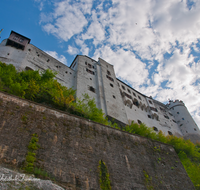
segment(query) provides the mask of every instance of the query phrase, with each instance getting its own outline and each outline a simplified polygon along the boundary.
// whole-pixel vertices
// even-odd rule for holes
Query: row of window
[[[94,70],[94,68],[95,67],[90,64],[86,62],[85,61],[85,66],[86,64],[89,68],[93,68]]]
[[[122,84],[121,86],[124,91],[125,89],[126,91],[126,89]],[[131,93],[130,89],[127,88],[127,90],[131,95]],[[135,93],[133,91],[132,94],[136,97],[137,97]],[[138,94],[138,97],[141,101],[141,98]],[[120,84],[118,83],[119,88],[120,86]]]

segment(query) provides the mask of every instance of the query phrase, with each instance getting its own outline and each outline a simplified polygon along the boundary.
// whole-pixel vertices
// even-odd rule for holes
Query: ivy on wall
[[[111,188],[109,176],[108,170],[105,164],[101,159],[99,162],[99,178],[100,186],[101,190],[111,190]]]

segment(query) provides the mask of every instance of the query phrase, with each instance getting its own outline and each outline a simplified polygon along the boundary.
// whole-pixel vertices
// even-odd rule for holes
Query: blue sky
[[[148,96],[151,96],[164,103],[167,103],[168,99],[178,99],[183,100],[198,125],[200,126],[200,32],[200,0],[122,0],[72,0],[1,0],[0,27],[4,29],[1,35],[0,41],[8,37],[11,29],[31,39],[31,43],[69,66],[77,54],[87,55],[96,60],[100,57],[114,66],[117,77],[124,81],[140,92]]]

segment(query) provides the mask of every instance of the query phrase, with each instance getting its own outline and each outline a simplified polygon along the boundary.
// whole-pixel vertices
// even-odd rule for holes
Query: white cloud
[[[55,51],[45,51],[45,52],[54,58],[58,60],[64,64],[67,65],[67,60],[64,55],[57,55],[59,54]]]
[[[193,55],[190,55],[192,46],[196,52],[200,52],[198,47],[200,36],[200,1],[196,0],[194,5],[189,9],[186,0],[169,0],[165,1],[157,0],[152,1],[148,0],[134,0],[130,1],[126,0],[112,0],[112,6],[105,11],[103,7],[105,2],[101,1],[93,10],[93,0],[82,0],[71,3],[67,0],[63,0],[55,4],[54,12],[41,14],[41,23],[45,31],[65,41],[72,40],[79,46],[82,54],[89,55],[95,47],[93,56],[96,60],[99,56],[106,61],[114,65],[117,77],[127,81],[135,88],[146,95],[151,95],[161,101],[166,102],[168,98],[173,99],[179,99],[183,100],[188,108],[193,114],[200,127],[200,99],[198,99],[200,87],[193,84],[199,79],[200,67],[200,62],[196,63]],[[68,53],[74,54],[78,51],[68,44]],[[170,58],[163,57],[165,53],[171,54]],[[145,64],[146,59],[150,65]],[[165,88],[162,83],[166,83]]]
[[[69,45],[68,48],[67,52],[71,55],[74,55],[79,53],[79,50],[76,48]]]

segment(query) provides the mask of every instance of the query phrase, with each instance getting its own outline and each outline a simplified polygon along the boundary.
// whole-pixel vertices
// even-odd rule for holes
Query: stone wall
[[[154,189],[163,190],[181,190],[185,189],[190,190],[195,189],[183,167],[177,155],[172,147],[152,140],[135,135],[130,134],[71,115],[61,111],[55,110],[33,102],[21,99],[17,97],[0,92],[0,164],[9,164],[10,166],[19,168],[23,166],[28,149],[27,148],[33,133],[38,133],[40,147],[37,152],[36,157],[37,158],[36,165],[42,168],[55,178],[59,182],[69,190],[93,190],[100,189],[99,178],[99,170],[98,168],[100,160],[104,161],[108,169],[110,176],[112,190],[137,190]]]

